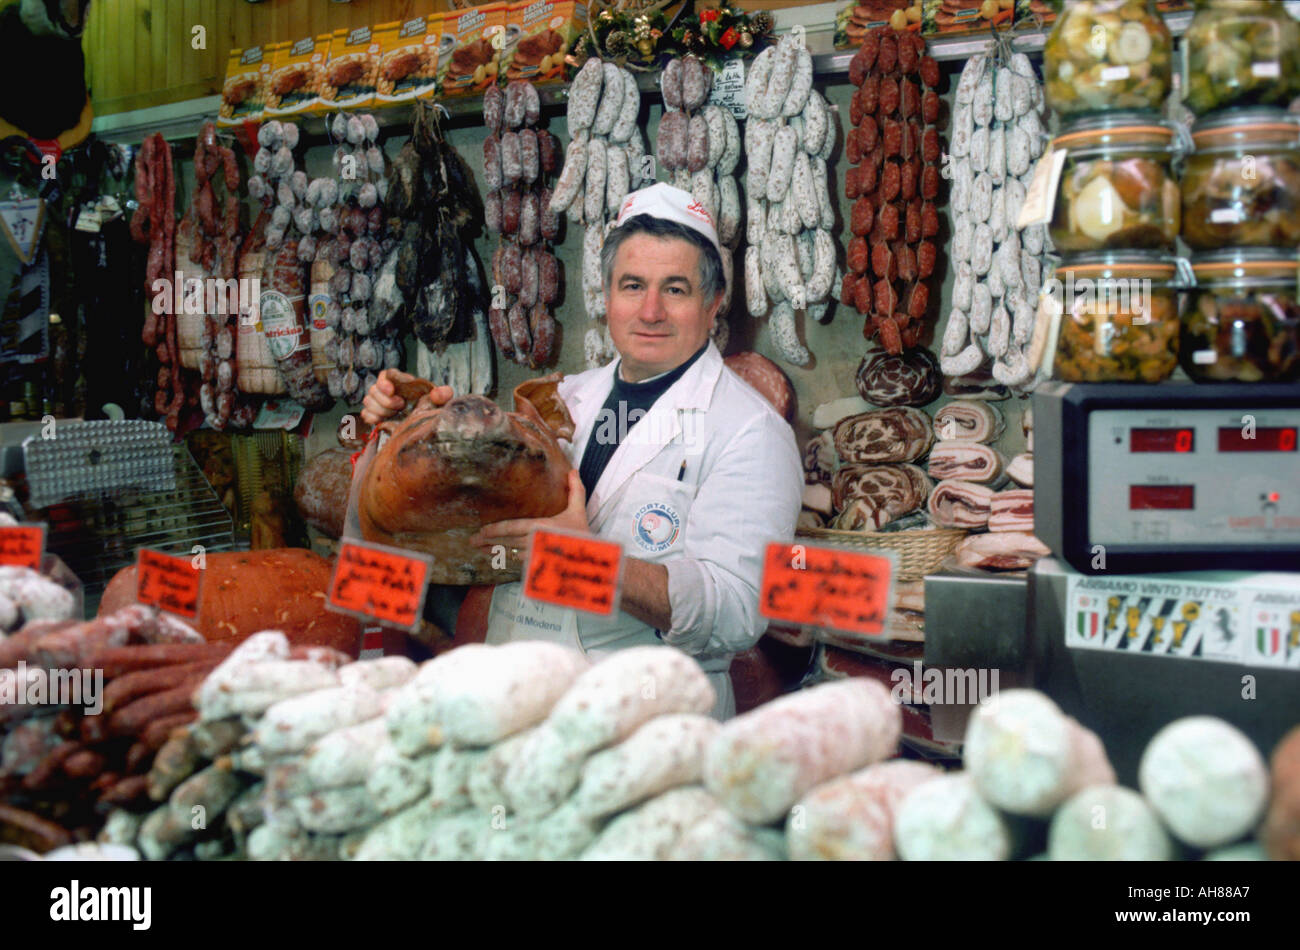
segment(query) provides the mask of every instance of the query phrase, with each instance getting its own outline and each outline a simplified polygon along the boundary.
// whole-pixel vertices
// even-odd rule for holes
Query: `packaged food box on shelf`
[[[321,93],[332,36],[328,33],[276,45],[270,72],[266,80],[264,116],[268,118],[302,115],[318,114],[323,111]]]
[[[497,80],[506,39],[506,16],[508,5],[502,1],[447,14],[444,19],[444,31],[456,41],[449,56],[439,62],[439,86],[444,96],[469,95],[481,93]]]
[[[246,121],[258,121],[262,118],[265,93],[265,82],[271,68],[271,47],[254,46],[243,49],[231,49],[218,114],[218,125],[229,126],[241,124]]]
[[[448,55],[455,41],[451,35],[444,35],[444,16],[438,12],[375,27],[375,39],[379,47],[376,77],[376,104],[382,106],[428,98],[435,96],[440,60]]]
[[[538,82],[562,80],[566,53],[586,28],[587,18],[586,5],[572,0],[523,0],[509,7],[507,29],[513,38],[508,62],[503,62],[502,67],[508,80],[526,79]]]
[[[351,29],[339,29],[333,35],[320,93],[321,105],[325,108],[368,109],[375,104],[379,46],[370,26]]]

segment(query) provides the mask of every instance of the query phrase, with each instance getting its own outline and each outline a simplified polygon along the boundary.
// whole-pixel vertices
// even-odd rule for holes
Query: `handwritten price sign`
[[[26,567],[39,572],[43,561],[45,538],[45,526],[41,524],[22,524],[22,525],[0,527],[0,565]]]
[[[195,567],[190,558],[170,556],[142,548],[138,551],[137,572],[137,601],[191,620],[198,620],[202,571]]]
[[[401,550],[347,539],[341,545],[329,590],[328,606],[337,611],[380,621],[393,626],[413,630],[420,626],[430,564],[426,558]]]
[[[611,616],[618,609],[622,563],[622,548],[619,544],[588,537],[536,530],[531,537],[528,562],[524,580],[524,595],[531,599],[603,616]]]
[[[793,544],[770,543],[766,549],[763,578],[760,593],[760,612],[769,619],[868,635],[881,635],[886,617],[894,562],[888,557],[835,548]]]

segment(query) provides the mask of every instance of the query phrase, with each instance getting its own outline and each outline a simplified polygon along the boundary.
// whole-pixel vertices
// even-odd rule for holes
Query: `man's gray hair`
[[[623,241],[636,234],[646,234],[660,238],[676,238],[686,241],[700,250],[699,285],[705,300],[710,301],[717,295],[725,291],[725,277],[719,252],[710,241],[696,230],[677,222],[642,214],[633,216],[609,233],[605,240],[601,255],[603,286],[607,294],[611,286],[615,258],[619,247]]]

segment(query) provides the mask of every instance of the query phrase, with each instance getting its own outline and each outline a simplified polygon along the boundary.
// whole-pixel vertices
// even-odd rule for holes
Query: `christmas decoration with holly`
[[[640,71],[656,71],[670,58],[690,53],[702,58],[716,68],[733,58],[755,54],[774,41],[774,20],[767,11],[751,14],[725,3],[696,13],[693,0],[685,0],[670,22],[662,10],[670,2],[645,3],[629,0],[609,6],[592,0],[587,35],[579,39],[567,60],[570,67],[577,69],[592,55]]]

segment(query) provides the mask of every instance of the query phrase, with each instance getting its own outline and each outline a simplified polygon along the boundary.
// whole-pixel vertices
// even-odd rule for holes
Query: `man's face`
[[[613,341],[622,358],[622,376],[631,383],[670,371],[685,362],[706,343],[723,295],[719,294],[706,300],[700,288],[700,250],[685,239],[636,234],[623,241],[618,248],[607,293],[607,319]]]

